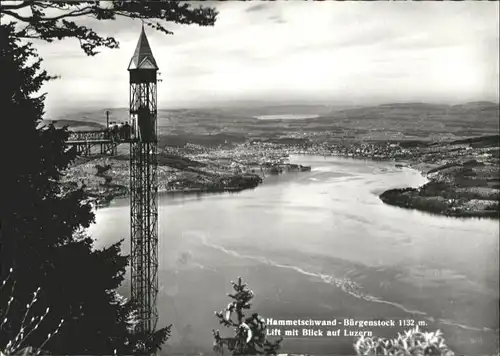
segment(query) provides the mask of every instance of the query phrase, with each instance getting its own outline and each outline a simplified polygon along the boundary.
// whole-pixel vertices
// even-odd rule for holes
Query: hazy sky
[[[183,26],[173,25],[174,35],[165,35],[147,27],[146,31],[163,79],[159,86],[159,107],[188,106],[192,104],[236,100],[321,100],[356,103],[409,101],[456,102],[479,100],[494,100],[498,97],[499,77],[499,2],[306,2],[300,1],[248,2],[229,1],[212,3],[221,11],[214,27]],[[96,57],[86,57],[76,41],[68,40],[55,43],[36,44],[50,73],[59,74],[62,78],[46,85],[49,112],[68,105],[119,107],[128,107],[128,64],[140,34],[141,22],[124,19],[104,23],[85,18],[84,22],[103,35],[114,35],[122,47],[114,50],[103,49]]]

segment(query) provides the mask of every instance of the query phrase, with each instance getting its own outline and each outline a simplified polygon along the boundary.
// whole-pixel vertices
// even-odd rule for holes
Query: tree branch
[[[86,7],[81,9],[75,10],[68,13],[53,17],[41,17],[36,19],[37,22],[44,22],[57,21],[64,18],[71,17],[77,17],[85,15],[92,14],[95,9],[91,7]],[[2,12],[7,15],[11,16],[21,21],[26,22],[30,22],[34,19],[30,17],[24,17],[19,15],[15,12],[8,10],[3,10],[2,8]]]
[[[156,0],[152,1],[142,0],[112,0],[102,8],[99,1],[70,1],[66,0],[54,1],[29,0],[19,4],[6,6],[2,4],[1,8],[1,15],[11,16],[15,22],[24,22],[26,26],[17,32],[16,36],[22,38],[37,38],[49,42],[66,38],[75,38],[79,40],[81,48],[90,56],[99,53],[94,50],[99,47],[118,48],[119,44],[113,37],[104,38],[87,27],[79,25],[69,19],[90,16],[98,20],[115,20],[118,16],[133,19],[142,19],[149,27],[166,34],[174,34],[167,27],[169,22],[188,25],[195,24],[202,26],[214,26],[218,13],[215,8],[207,7],[191,7],[191,4],[168,0]],[[20,14],[15,7],[23,8],[28,6],[31,8],[32,15]],[[43,12],[48,9],[60,11],[49,16]]]
[[[9,10],[4,10],[2,7],[1,12],[4,15],[8,15],[13,17],[17,19],[18,20],[25,22],[29,22],[33,19],[21,16],[14,12]]]
[[[48,18],[42,18],[38,21],[56,21],[64,18],[71,17],[76,17],[90,14],[92,13],[94,9],[90,7],[87,7],[73,11],[69,13],[54,17]]]
[[[7,5],[0,3],[0,13],[4,11],[5,10],[15,10],[23,8],[30,5],[31,4],[27,1],[23,1],[21,4],[13,5]]]

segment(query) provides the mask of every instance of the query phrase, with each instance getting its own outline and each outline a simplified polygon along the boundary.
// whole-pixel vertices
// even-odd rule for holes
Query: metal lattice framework
[[[139,322],[136,331],[149,333],[155,330],[158,318],[156,303],[158,291],[158,210],[157,197],[158,193],[157,156],[157,68],[143,28],[134,56],[129,67],[130,81],[130,113],[132,121],[132,137],[130,143],[130,195],[131,217],[131,298],[137,303]]]
[[[158,315],[156,305],[156,298],[158,291],[158,279],[157,275],[158,265],[158,218],[157,195],[157,163],[156,143],[132,142],[130,156],[130,179],[131,193],[130,197],[131,211],[131,261],[132,299],[138,303],[138,316],[141,321],[138,327],[138,331],[155,331]]]
[[[67,140],[66,145],[76,147],[78,154],[89,155],[96,153],[92,148],[100,146],[100,152],[116,155],[117,147],[120,143],[130,142],[130,203],[131,225],[131,299],[137,303],[139,323],[135,331],[149,333],[155,331],[158,318],[156,303],[158,291],[158,208],[157,197],[158,193],[157,158],[157,75],[158,67],[154,58],[143,27],[137,46],[128,68],[130,88],[129,105],[132,124],[131,137],[126,139],[117,139],[107,130],[72,132]],[[106,112],[108,127],[109,125],[109,112]]]

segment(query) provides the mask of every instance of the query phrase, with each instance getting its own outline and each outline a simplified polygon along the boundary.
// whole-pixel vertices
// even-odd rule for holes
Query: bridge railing
[[[99,131],[75,131],[71,132],[67,140],[68,142],[81,141],[95,141],[110,140],[111,136],[109,132],[105,130],[101,130]]]

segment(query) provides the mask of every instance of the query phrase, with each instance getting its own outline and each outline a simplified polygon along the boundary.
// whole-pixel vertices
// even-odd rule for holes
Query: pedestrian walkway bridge
[[[119,135],[113,133],[109,130],[103,129],[105,130],[85,131],[72,131],[69,136],[66,142],[67,146],[76,147],[77,154],[87,156],[98,154],[117,155],[117,146],[122,143],[127,143],[131,141],[130,139],[125,139]]]

